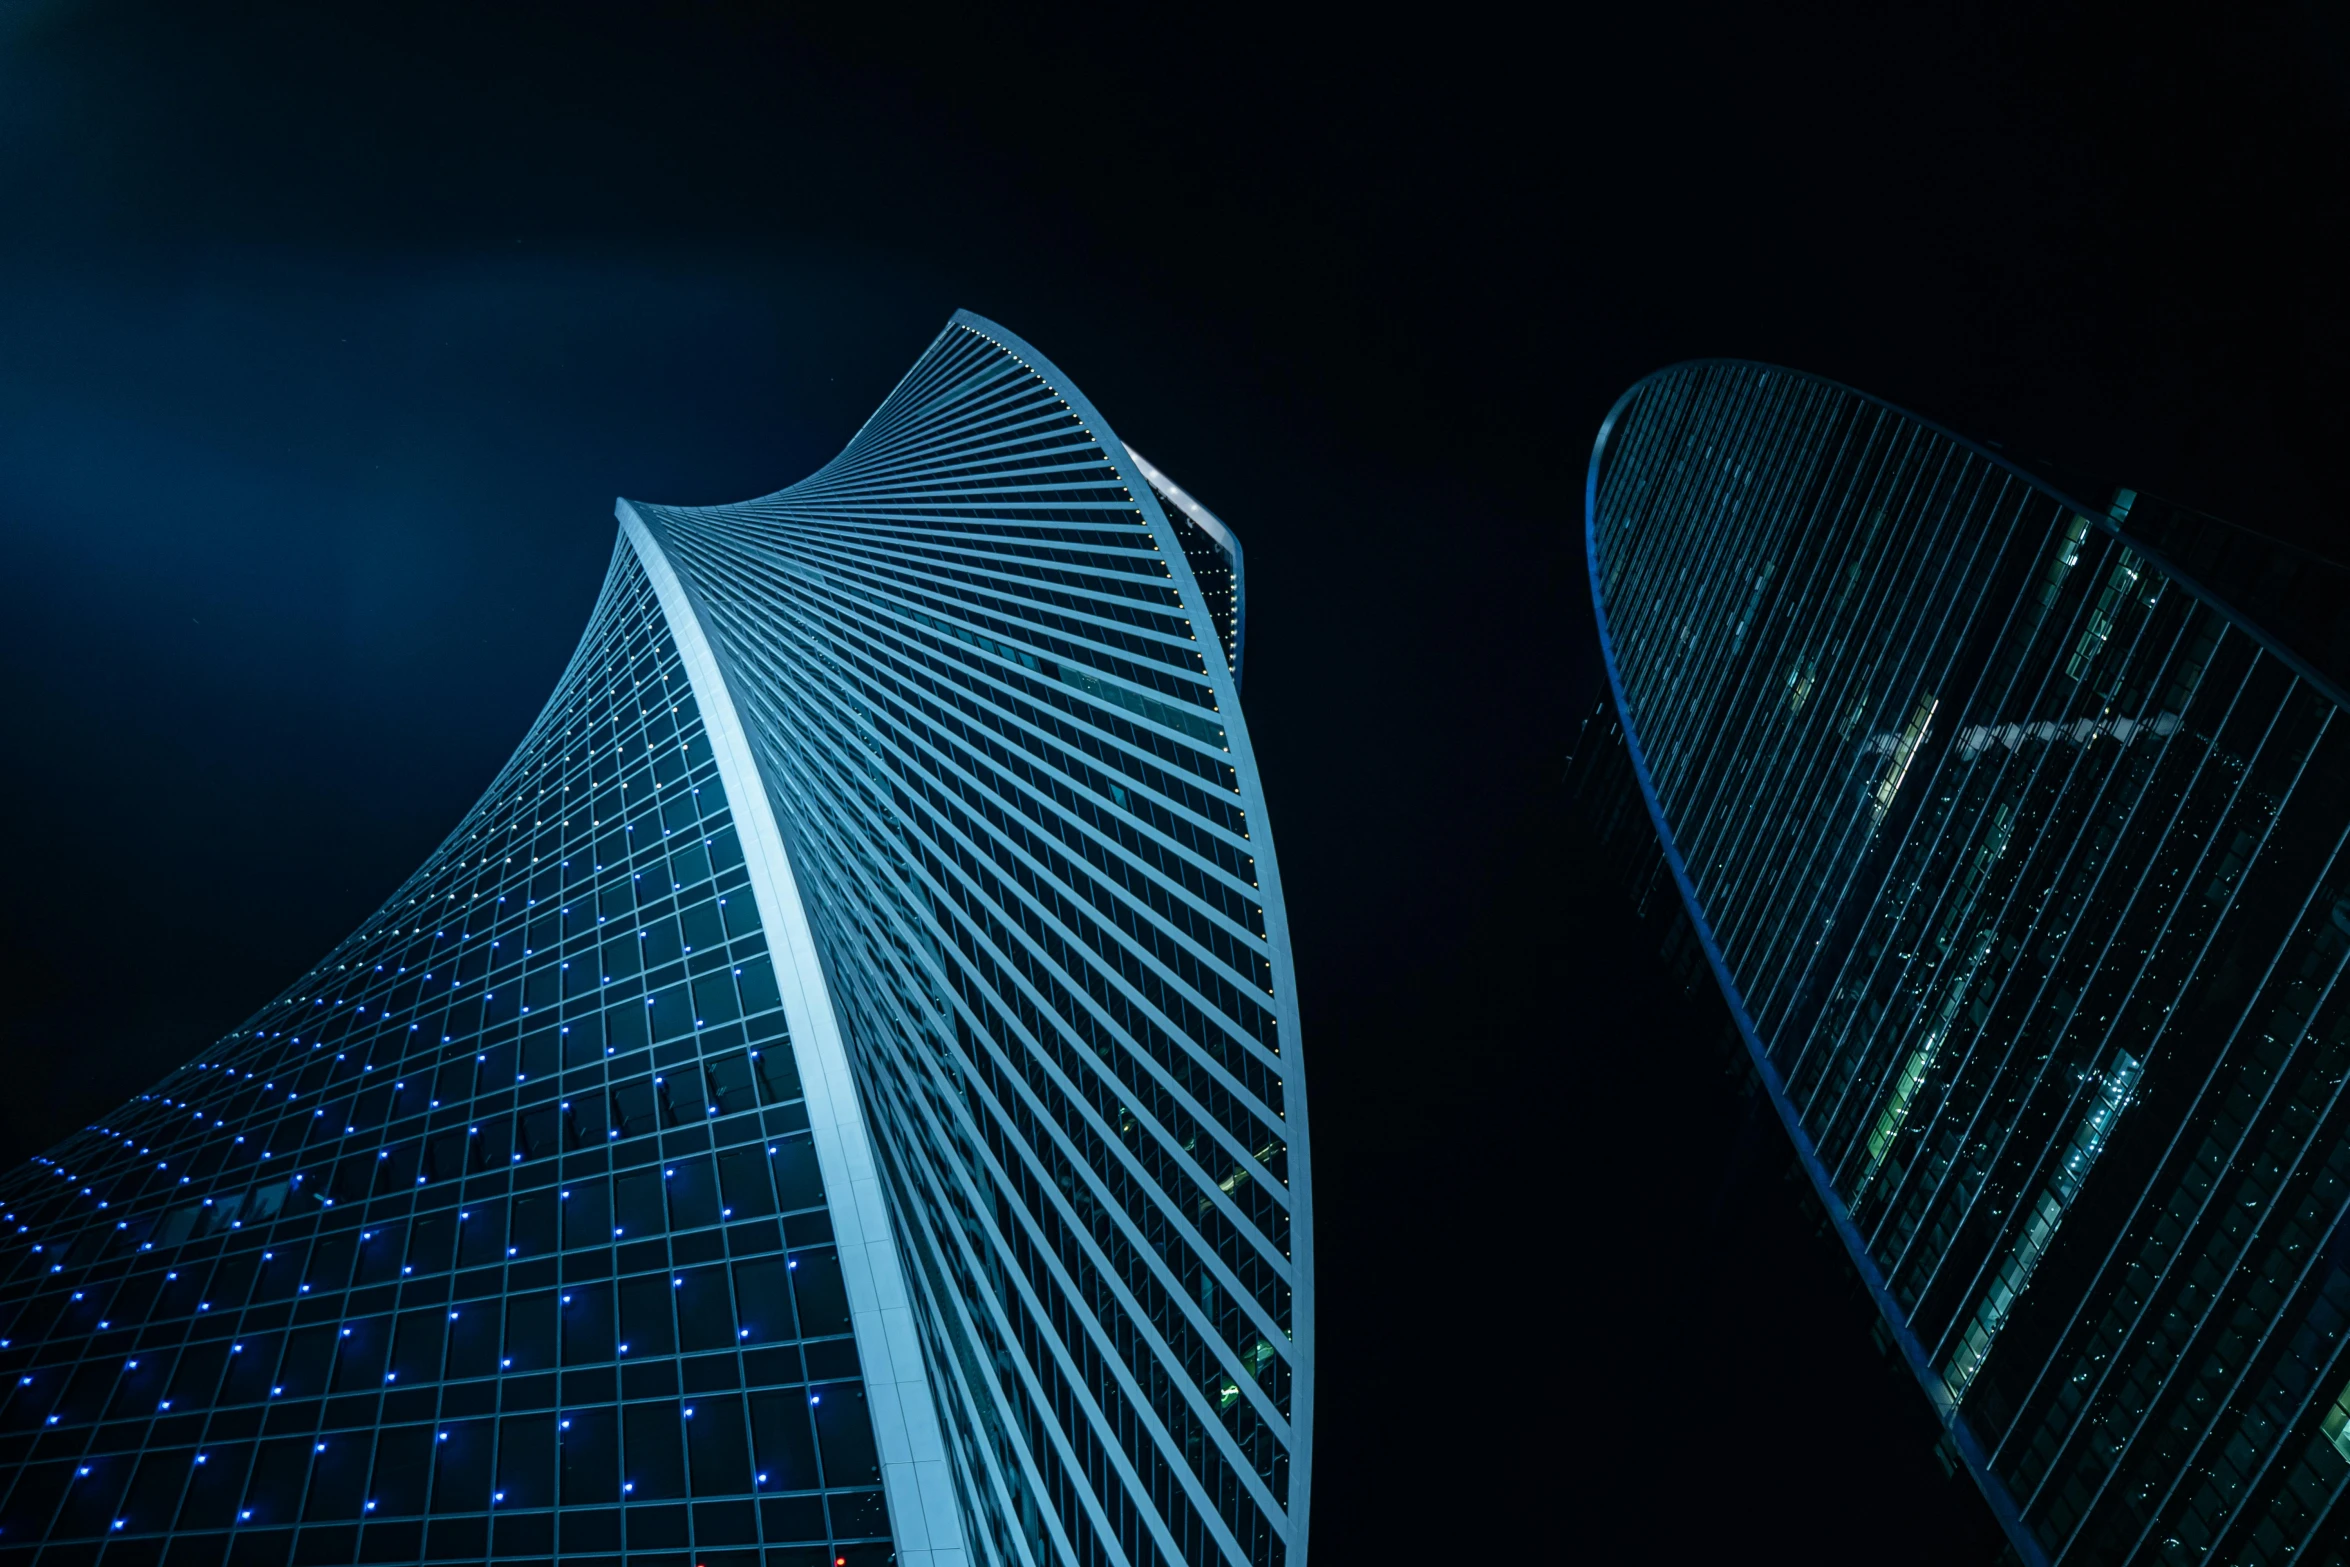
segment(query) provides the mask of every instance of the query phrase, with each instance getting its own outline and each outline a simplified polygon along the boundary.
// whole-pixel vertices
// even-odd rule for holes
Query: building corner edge
[[[858,1353],[882,1459],[884,1491],[899,1556],[905,1567],[967,1567],[970,1558],[938,1409],[925,1371],[902,1259],[897,1247],[863,1109],[799,889],[757,760],[692,597],[654,530],[627,500],[615,501],[615,518],[650,581],[685,669],[733,815],[760,920],[773,960],[843,1267]]]

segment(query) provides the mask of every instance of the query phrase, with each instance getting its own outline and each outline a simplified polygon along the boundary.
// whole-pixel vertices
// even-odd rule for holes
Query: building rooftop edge
[[[1946,438],[2030,488],[2087,519],[2094,527],[2126,542],[2182,588],[2208,604],[2336,706],[2350,713],[2350,691],[2344,679],[2321,669],[2264,618],[2184,565],[2169,551],[2124,523],[2141,493],[2116,484],[2104,505],[2083,501],[2078,483],[2088,477],[2075,475],[2071,484],[2009,453],[1877,395],[1826,376],[1770,362],[1731,356],[1703,356],[1662,365],[1633,381],[1611,407],[1594,441],[1591,460],[1594,479],[1617,417],[1644,388],[1674,372],[1710,368],[1733,368],[1767,372],[1837,390]],[[2336,573],[2350,586],[2350,567],[2238,524],[2165,501],[2164,508],[2232,532]]]

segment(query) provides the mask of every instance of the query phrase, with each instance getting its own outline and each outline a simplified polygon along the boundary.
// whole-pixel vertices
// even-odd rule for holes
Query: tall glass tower
[[[2350,572],[2241,530],[2133,494],[2035,473],[1854,391],[1765,365],[1702,362],[1657,373],[1625,394],[1598,437],[1586,494],[1587,548],[1621,751],[1668,877],[1768,1092],[1891,1332],[2027,1562],[2341,1562],[2350,1538],[2350,1093]]]
[[[1238,701],[1245,577],[1231,530],[1119,442],[1071,382],[1016,337],[959,314],[836,460],[789,490],[730,508],[618,505],[621,536],[586,635],[541,717],[480,802],[408,883],[311,972],[194,1063],[5,1180],[0,1289],[0,1563],[241,1564],[537,1560],[727,1564],[1297,1563],[1304,1559],[1312,1403],[1311,1214],[1294,982],[1265,810]]]

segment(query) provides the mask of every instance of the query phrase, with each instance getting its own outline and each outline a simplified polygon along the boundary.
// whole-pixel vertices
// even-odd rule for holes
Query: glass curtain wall
[[[586,635],[542,716],[478,805],[410,880],[312,972],[157,1087],[0,1182],[0,1566],[211,1567],[516,1559],[750,1567],[1301,1562],[1312,1408],[1311,1212],[1294,985],[1263,800],[1239,707],[1241,559],[1230,529],[1130,455],[1065,377],[999,327],[959,315],[837,460],[800,485],[737,508],[632,508]]]
[[[1294,989],[1260,793],[1237,700],[1237,561],[1187,515],[1180,533],[1132,458],[1064,376],[999,326],[960,315],[833,464],[776,496],[724,508],[636,507],[678,566],[725,661],[799,876],[875,1141],[964,1509],[988,1560],[1269,1564],[1301,1553],[1310,1404],[1310,1244]],[[1230,565],[1204,591],[1192,561]]]
[[[0,1561],[188,1564],[540,1560],[874,1565],[894,1558],[875,1442],[795,1061],[734,821],[671,635],[636,556],[621,546],[580,647],[542,717],[479,804],[416,875],[325,960],[200,1059],[5,1179],[0,1326]]]
[[[2181,515],[2120,489],[2073,497],[1911,416],[1841,387],[1766,366],[1714,362],[1660,372],[1625,395],[1594,453],[1587,522],[1592,580],[1624,731],[1678,882],[1763,1072],[1846,1239],[1965,1456],[2030,1559],[2089,1562],[2341,1560],[2349,1533],[2350,1326],[2350,984],[2350,737],[2341,691],[2312,652],[2350,606],[2295,593],[2291,626],[2264,626],[2176,565]]]

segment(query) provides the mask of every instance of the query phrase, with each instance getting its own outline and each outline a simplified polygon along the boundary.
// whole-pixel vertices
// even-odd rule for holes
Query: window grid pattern
[[[874,1135],[975,1556],[1004,1563],[1271,1563],[1286,1560],[1304,1511],[1291,1472],[1311,1401],[1302,1125],[1289,958],[1233,676],[1238,644],[1236,573],[1198,523],[1180,536],[1096,413],[1035,353],[977,317],[959,316],[840,456],[808,480],[758,502],[696,509],[636,505],[695,597],[774,799]],[[1224,569],[1201,589],[1187,552]]]
[[[1591,565],[1625,722],[1708,933],[1800,1136],[1952,1418],[2016,1512],[2027,1554],[2054,1562],[2342,1560],[2349,1484],[2350,1170],[2350,732],[2333,689],[2282,641],[2185,579],[2131,522],[2136,496],[2119,490],[2095,513],[1930,426],[1845,389],[1760,365],[1702,364],[1660,373],[1628,394],[1594,456]]]
[[[544,713],[483,799],[411,880],[323,962],[196,1062],[0,1182],[0,1563],[219,1564],[536,1560],[876,1565],[895,1559],[839,1261],[773,970],[709,744],[648,579],[623,542],[580,647]]]

